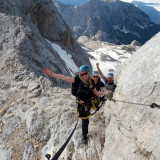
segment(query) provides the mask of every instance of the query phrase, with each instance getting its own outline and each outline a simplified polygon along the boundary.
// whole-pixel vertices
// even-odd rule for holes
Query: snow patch
[[[75,76],[75,74],[78,70],[78,68],[74,62],[72,58],[72,55],[68,53],[64,50],[59,45],[55,43],[52,43],[48,40],[46,38],[46,41],[50,44],[52,44],[51,45],[56,52],[57,50],[57,52],[61,58],[65,63],[67,67],[70,72],[71,75],[74,76]]]

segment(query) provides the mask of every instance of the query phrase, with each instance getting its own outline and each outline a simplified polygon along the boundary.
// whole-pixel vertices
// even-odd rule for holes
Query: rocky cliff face
[[[93,39],[97,39],[103,41],[105,41],[117,44],[130,44],[134,40],[144,43],[151,38],[155,34],[160,31],[160,25],[157,25],[151,22],[148,16],[139,9],[132,4],[123,2],[116,0],[91,0],[86,4],[73,7],[64,5],[60,3],[56,2],[55,3],[59,11],[73,31],[78,37],[83,35],[88,36]]]
[[[7,74],[10,65],[15,67],[12,67],[13,73],[25,75],[20,72],[28,72],[27,70],[35,71],[36,75],[40,76],[42,72],[42,68],[51,68],[55,71],[68,74],[69,72],[64,62],[57,53],[46,40],[47,39],[52,42],[59,43],[63,49],[67,50],[73,57],[74,62],[79,66],[83,63],[89,63],[85,55],[83,50],[78,46],[73,38],[70,30],[62,18],[53,4],[50,0],[46,1],[41,0],[37,1],[0,1],[0,12],[1,10],[0,18],[1,16],[0,25],[0,31],[1,35],[0,44],[0,48],[1,62],[8,61],[8,68],[2,62],[1,69],[7,70],[3,73]],[[16,62],[20,64],[18,65],[22,65],[22,71],[18,72],[16,67]]]
[[[4,1],[0,0],[0,60],[0,154],[1,160],[47,160],[44,156],[47,153],[54,155],[64,142],[72,130],[76,121],[76,106],[75,99],[70,93],[70,89],[63,89],[61,88],[70,85],[55,79],[50,79],[42,73],[42,68],[47,67],[58,73],[69,75],[70,73],[66,65],[59,55],[44,38],[36,22],[36,16],[30,13],[30,7],[43,4],[44,0],[34,1]],[[59,159],[85,160],[110,159],[134,159],[159,160],[159,150],[157,146],[159,146],[159,110],[150,108],[145,106],[140,106],[108,102],[90,119],[88,147],[81,143],[81,121],[79,121],[77,128],[70,142]],[[154,102],[159,104],[159,91],[160,85],[159,80],[160,76],[159,61],[159,47],[160,35],[158,34],[148,42],[131,58],[118,69],[116,79],[118,87],[113,98],[123,100],[149,104]],[[64,49],[73,56],[76,65],[87,62],[83,52],[79,56],[79,52],[82,51],[72,40],[67,43],[73,51],[68,50],[65,46],[64,36],[59,36],[62,38],[63,44],[60,43],[61,39],[56,41]],[[59,27],[61,35],[67,26]],[[58,18],[58,14],[55,9],[53,14]],[[53,5],[49,0],[47,6]],[[27,15],[22,13],[27,10]],[[46,20],[48,16],[47,11]]]
[[[158,108],[151,108],[148,106],[138,105],[116,102],[114,103],[112,102],[106,106],[105,114],[106,116],[106,121],[105,144],[104,151],[103,160],[118,159],[135,160],[133,159],[145,160],[149,160],[153,159],[156,160],[160,159],[160,153],[156,146],[159,146],[160,138],[160,127],[159,123],[160,111]],[[160,67],[159,60],[160,56],[159,51],[160,33],[155,36],[143,46],[132,56],[122,64],[119,68],[116,73],[117,88],[114,97],[114,99],[130,102],[134,102],[148,105],[152,103],[160,104],[160,100],[159,96],[160,90]]]
[[[67,48],[72,47],[76,44],[72,37],[70,31],[68,27],[62,19],[55,7],[51,2],[50,0],[44,1],[30,1],[26,2],[22,0],[23,1],[0,1],[1,6],[0,7],[1,13],[5,13],[14,16],[16,23],[22,23],[29,27],[35,27],[35,30],[39,29],[38,30],[41,34],[44,37],[54,41],[61,41]],[[17,20],[16,22],[16,18],[18,18],[19,16],[19,21]],[[33,26],[33,25],[33,24],[37,26]]]
[[[48,120],[44,118],[46,113],[45,108],[51,107],[51,103],[47,105],[48,97],[53,98],[55,107],[59,102],[54,101],[56,98],[50,97],[50,88],[57,85],[63,88],[71,85],[53,78],[46,77],[43,73],[43,68],[51,68],[54,72],[69,75],[72,70],[68,68],[64,61],[48,41],[57,44],[70,55],[74,63],[78,66],[85,64],[90,64],[88,59],[85,53],[76,43],[69,28],[64,21],[53,4],[53,2],[49,0],[30,0],[32,1],[18,0],[14,1],[10,0],[6,1],[0,0],[0,156],[2,160],[16,159],[15,160],[21,159],[29,160],[42,159],[42,154],[41,150],[49,138],[51,134],[49,129],[45,130],[45,126],[49,126],[47,121],[51,118],[50,116]],[[34,107],[37,102],[43,99],[43,96],[45,100],[40,105],[42,110],[38,110]],[[33,111],[29,111],[33,106]],[[57,112],[54,112],[52,116]]]

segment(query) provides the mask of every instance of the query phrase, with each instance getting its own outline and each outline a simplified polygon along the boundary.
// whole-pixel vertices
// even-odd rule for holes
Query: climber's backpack
[[[80,85],[79,84],[81,83],[78,83],[74,82],[73,84],[72,82],[71,91],[71,92],[73,96],[77,96],[77,91],[80,90]]]
[[[81,92],[87,93],[88,91],[88,93],[91,92],[92,89],[82,90],[80,89],[83,87],[83,83],[79,78],[73,83],[72,82],[71,91],[72,95],[77,97],[78,93]],[[76,76],[78,77],[78,75]]]

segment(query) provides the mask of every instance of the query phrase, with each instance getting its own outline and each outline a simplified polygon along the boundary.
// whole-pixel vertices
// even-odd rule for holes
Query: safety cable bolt
[[[51,156],[50,154],[46,154],[45,157],[49,160],[50,160]]]

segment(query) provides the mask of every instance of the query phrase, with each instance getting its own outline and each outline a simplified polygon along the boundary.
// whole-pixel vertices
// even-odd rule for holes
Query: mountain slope
[[[88,2],[88,0],[75,0],[77,1],[73,0],[66,0],[68,1],[64,0],[58,0],[58,1],[62,3],[67,4],[74,6],[75,5],[79,5],[84,4]],[[52,0],[55,1],[56,1],[56,0]]]
[[[59,92],[60,90],[59,96],[63,97],[61,93],[65,93],[62,88],[67,88],[71,85],[69,83],[51,78],[42,73],[44,68],[48,68],[57,73],[61,73],[69,76],[74,75],[76,68],[83,64],[89,64],[90,66],[89,60],[85,53],[75,41],[69,28],[58,12],[56,8],[51,0],[18,0],[14,1],[12,0],[4,1],[0,0],[0,78],[0,154],[0,160],[22,159],[29,160],[42,159],[42,148],[47,142],[51,135],[50,129],[44,128],[49,126],[49,121],[54,114],[62,113],[58,110],[56,111],[54,106],[58,106],[59,110],[61,108],[58,104],[62,102],[61,99],[56,101],[57,97],[52,96],[58,91],[55,86],[60,86]],[[72,60],[73,65],[69,66],[64,60],[58,52],[57,47],[62,50],[64,56],[69,57],[68,59]],[[68,97],[63,98],[69,101],[71,97],[68,92]],[[50,115],[46,120],[45,115]],[[65,109],[68,107],[65,103]]]
[[[96,0],[92,0],[87,3],[83,5],[74,7],[70,6],[64,5],[58,2],[54,3],[65,20],[72,29],[77,36],[85,35],[91,37],[89,38],[98,39],[102,41],[106,41],[117,44],[130,44],[134,40],[144,43],[160,30],[160,25],[157,25],[151,22],[148,16],[139,9],[132,4],[119,1],[106,1]]]
[[[69,28],[64,21],[54,5],[50,0],[44,2],[43,0],[41,1],[35,1],[29,2],[25,4],[25,1],[5,1],[1,2],[0,9],[3,13],[1,13],[1,29],[0,31],[2,36],[0,40],[1,48],[0,52],[2,56],[6,58],[10,56],[13,58],[12,54],[19,58],[21,63],[29,67],[30,69],[35,70],[35,74],[42,72],[42,68],[46,67],[50,68],[51,66],[55,71],[57,70],[63,72],[69,71],[67,70],[65,71],[66,65],[59,65],[64,63],[58,55],[52,48],[45,39],[47,39],[53,42],[58,43],[66,50],[72,55],[75,62],[78,66],[81,65],[81,60],[85,62],[89,61],[85,57],[84,52],[76,43]],[[64,67],[60,69],[59,66],[63,66]],[[14,54],[14,50],[16,53],[18,54]],[[53,57],[51,61],[51,56]],[[54,57],[56,60],[55,62]],[[77,55],[80,54],[80,56]]]
[[[148,5],[151,5],[150,3],[146,3],[135,1],[133,1],[132,4],[134,4],[136,6],[149,16],[151,20],[155,23],[160,24],[160,12],[155,9],[151,6]],[[154,5],[153,3],[152,6],[153,5]]]

